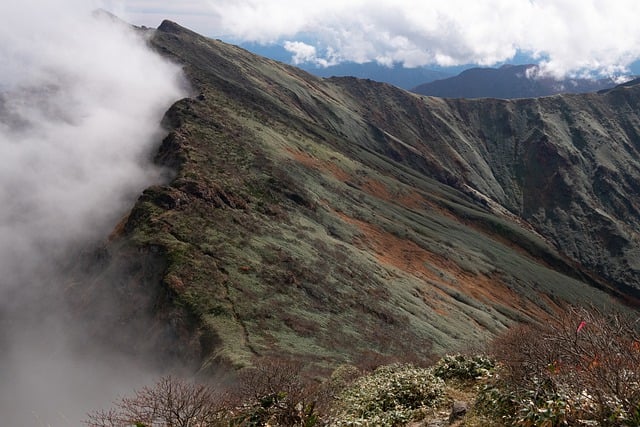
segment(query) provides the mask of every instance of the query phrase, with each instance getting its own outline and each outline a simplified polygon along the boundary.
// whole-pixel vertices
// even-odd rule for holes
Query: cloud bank
[[[491,65],[512,59],[518,50],[542,59],[543,69],[558,75],[586,70],[595,70],[606,74],[618,72],[640,56],[640,27],[636,25],[635,18],[640,12],[640,3],[633,1],[585,0],[485,0],[474,2],[459,0],[410,1],[406,0],[300,2],[291,0],[276,1],[218,0],[210,3],[218,19],[214,25],[222,27],[224,33],[232,34],[244,40],[267,41],[292,37],[300,33],[312,33],[340,59],[359,62],[374,60],[384,64],[400,62],[409,67],[430,64],[446,66],[472,63],[483,65]]]
[[[94,405],[108,404],[114,397],[114,387],[129,386],[137,375],[127,371],[124,364],[114,364],[111,356],[80,358],[70,351],[70,347],[91,347],[91,342],[78,342],[77,328],[68,321],[56,298],[69,283],[56,266],[67,259],[74,249],[105,237],[143,189],[160,179],[161,171],[151,165],[152,152],[164,135],[158,124],[170,104],[185,94],[180,70],[149,50],[139,34],[106,16],[91,14],[100,3],[77,0],[22,0],[0,3],[0,99],[0,272],[0,409],[3,425],[78,425],[82,415]]]
[[[209,36],[224,36],[240,41],[272,42],[276,41],[305,42],[311,37],[318,40],[315,55],[301,50],[304,46],[289,44],[295,60],[331,64],[342,61],[368,62],[377,61],[383,64],[402,63],[408,67],[437,64],[443,66],[470,64],[491,65],[511,60],[517,52],[529,55],[541,62],[544,71],[558,75],[575,74],[590,71],[606,75],[621,72],[632,62],[640,58],[640,29],[635,18],[640,15],[640,3],[634,0],[386,0],[314,1],[294,0],[192,0],[168,9],[162,7],[160,1],[146,0],[124,0],[116,3],[134,20],[158,19],[162,13]]]

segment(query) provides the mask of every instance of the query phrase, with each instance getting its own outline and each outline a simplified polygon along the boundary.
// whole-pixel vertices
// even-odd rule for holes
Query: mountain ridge
[[[421,84],[410,90],[418,94],[448,98],[498,98],[502,99],[529,98],[569,93],[587,93],[610,89],[618,84],[611,78],[598,79],[578,78],[567,78],[559,80],[552,77],[539,76],[539,66],[532,64],[523,65],[504,65],[499,68],[473,68],[465,70],[456,76]]]
[[[209,373],[221,365],[244,366],[261,357],[280,357],[303,361],[322,369],[370,355],[412,354],[416,359],[483,343],[516,322],[544,322],[571,304],[637,307],[640,284],[633,255],[639,250],[640,208],[635,189],[640,188],[640,117],[634,112],[640,100],[640,86],[623,87],[601,94],[520,100],[446,100],[416,95],[386,84],[352,78],[320,79],[293,67],[256,56],[243,49],[203,37],[165,20],[149,39],[152,46],[165,57],[182,64],[195,96],[177,102],[164,116],[169,131],[155,160],[176,173],[169,183],[147,189],[102,250],[103,267],[91,267],[86,294],[101,296],[115,275],[122,284],[121,306],[134,324],[137,312],[151,315],[145,340]],[[131,295],[143,294],[133,311]]]

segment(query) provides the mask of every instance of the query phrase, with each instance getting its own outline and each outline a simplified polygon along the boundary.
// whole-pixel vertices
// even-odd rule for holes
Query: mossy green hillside
[[[638,253],[640,216],[634,188],[639,188],[637,88],[617,89],[608,94],[533,100],[442,100],[417,96],[387,85],[347,78],[322,80],[295,69],[165,22],[150,38],[153,48],[183,66],[194,96],[176,103],[164,117],[170,131],[155,159],[174,173],[169,183],[145,190],[111,248],[124,241],[146,254],[152,248],[163,255],[162,279],[144,286],[161,289],[181,312],[188,334],[200,343],[198,356],[204,369],[228,362],[241,367],[260,357],[277,356],[309,361],[321,368],[354,361],[368,353],[389,356],[405,353],[426,361],[432,353],[479,345],[517,321],[543,322],[569,303],[619,306],[621,296],[630,304],[638,282],[632,255]]]

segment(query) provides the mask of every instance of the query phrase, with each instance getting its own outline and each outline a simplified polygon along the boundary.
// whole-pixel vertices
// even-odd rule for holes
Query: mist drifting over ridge
[[[27,0],[17,3],[3,2],[0,6],[0,13],[5,19],[0,31],[0,207],[0,412],[5,425],[77,425],[85,412],[98,402],[110,401],[119,387],[132,385],[119,382],[124,378],[136,379],[121,363],[114,367],[110,355],[79,357],[70,348],[92,347],[70,321],[65,319],[64,308],[51,297],[61,294],[70,279],[60,273],[57,264],[69,262],[70,250],[105,237],[143,189],[161,179],[162,171],[151,164],[152,153],[164,135],[159,122],[172,102],[186,95],[180,68],[164,60],[148,48],[142,35],[105,15],[92,13],[100,4],[96,2]]]

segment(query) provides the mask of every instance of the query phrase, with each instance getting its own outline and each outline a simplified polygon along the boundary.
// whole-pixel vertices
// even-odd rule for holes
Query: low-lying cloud
[[[377,61],[384,64],[401,63],[408,67],[437,64],[443,66],[470,64],[491,65],[512,60],[517,53],[528,54],[541,63],[544,72],[557,75],[590,73],[608,75],[624,72],[629,64],[640,58],[640,28],[635,21],[640,12],[640,3],[633,0],[482,0],[478,1],[458,0],[354,0],[350,1],[330,0],[320,1],[280,0],[191,0],[170,8],[155,0],[123,0],[117,3],[133,20],[158,19],[163,14],[210,36],[222,36],[241,41],[273,42],[278,41],[299,42],[317,38],[316,53],[312,55],[300,45],[291,45],[294,58],[319,64],[346,61],[366,62]]]
[[[163,114],[174,101],[185,95],[180,68],[165,61],[147,47],[142,35],[105,15],[91,13],[100,3],[77,0],[22,0],[0,3],[0,98],[0,298],[0,411],[3,425],[78,425],[80,416],[101,398],[106,405],[114,396],[112,387],[124,385],[113,379],[129,376],[123,365],[113,366],[111,356],[98,359],[77,359],[68,349],[77,345],[75,327],[63,319],[62,308],[51,298],[63,291],[67,280],[56,267],[74,249],[104,237],[131,205],[142,189],[160,179],[162,171],[151,165],[151,158],[163,135],[159,124]]]
[[[316,47],[307,43],[298,41],[286,41],[283,47],[292,54],[292,63],[297,65],[306,63],[310,63],[322,67],[326,67],[339,64],[340,60],[333,55],[331,49],[327,49],[324,56],[319,56]]]

